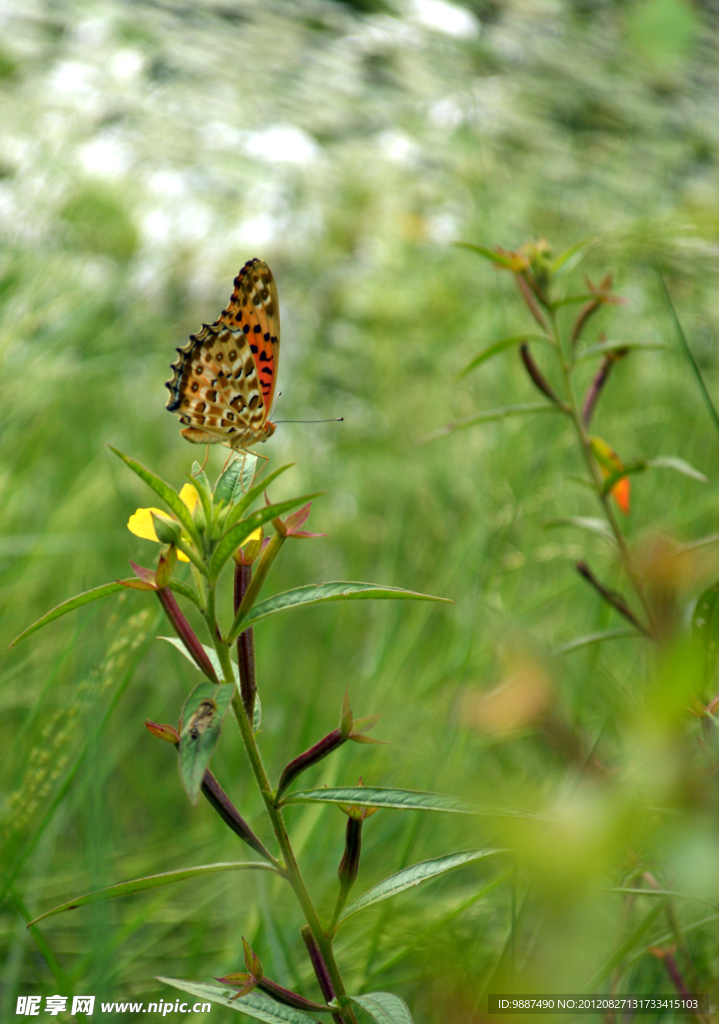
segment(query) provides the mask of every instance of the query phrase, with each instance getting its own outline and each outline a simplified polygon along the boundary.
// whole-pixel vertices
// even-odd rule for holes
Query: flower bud
[[[204,532],[207,526],[207,521],[202,503],[202,502],[198,500],[194,507],[193,513],[193,517],[200,533]]]
[[[276,797],[277,801],[284,792],[299,774],[322,759],[342,745],[346,740],[339,729],[335,729],[316,744],[291,761],[284,769],[277,790]]]
[[[311,1001],[265,977],[259,957],[252,950],[243,936],[244,957],[247,973],[242,972],[215,979],[233,987],[239,986],[239,990],[233,999],[237,999],[251,991],[256,987],[269,995],[279,1003],[305,1011],[314,1012],[327,1012],[328,1006]]]
[[[181,536],[181,525],[176,521],[167,516],[152,511],[152,516],[156,534],[159,541],[166,544],[176,544]]]
[[[347,822],[344,854],[338,870],[340,886],[345,898],[354,884],[358,873],[361,850],[361,840],[362,818],[357,818],[350,816]]]
[[[158,588],[166,587],[169,584],[175,564],[177,560],[177,550],[173,544],[170,544],[167,550],[160,557],[156,574],[156,583]]]
[[[149,731],[155,736],[173,744],[178,747],[180,740],[179,734],[176,728],[168,724],[159,724],[149,720],[145,720],[144,723]]]

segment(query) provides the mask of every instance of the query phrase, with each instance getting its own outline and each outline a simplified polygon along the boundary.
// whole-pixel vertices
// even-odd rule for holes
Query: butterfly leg
[[[243,450],[245,453],[251,455],[257,459],[262,459],[266,465],[269,461],[269,457],[263,455],[259,453],[254,453],[248,450]],[[256,471],[254,475],[253,480],[260,474]],[[264,465],[260,468],[264,469],[265,467]]]
[[[231,450],[221,471],[220,476],[224,474],[228,467],[232,459],[233,453],[235,452]]]
[[[203,471],[208,461],[209,457],[209,452],[210,448],[208,443],[206,446],[206,453],[203,462],[198,471],[197,476]]]

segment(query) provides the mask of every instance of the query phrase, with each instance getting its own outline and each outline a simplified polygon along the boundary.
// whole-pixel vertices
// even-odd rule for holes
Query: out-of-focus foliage
[[[390,746],[342,748],[306,785],[379,785],[434,790],[535,811],[549,820],[425,818],[382,810],[366,824],[357,895],[409,864],[449,852],[510,844],[519,850],[517,874],[503,881],[497,864],[471,866],[350,920],[340,934],[338,957],[352,991],[394,990],[408,1001],[418,1024],[480,1021],[487,992],[518,984],[521,988],[671,990],[665,955],[672,949],[689,984],[716,985],[719,876],[715,797],[688,752],[698,736],[684,709],[699,696],[683,645],[654,672],[638,641],[623,639],[552,654],[581,635],[618,625],[572,568],[585,554],[613,586],[622,580],[602,538],[543,526],[558,517],[596,515],[589,493],[569,479],[580,467],[565,427],[549,416],[504,421],[418,447],[417,440],[445,422],[536,397],[513,351],[457,382],[456,375],[482,347],[528,327],[511,282],[452,240],[515,248],[529,237],[548,236],[558,251],[589,235],[602,239],[581,266],[596,280],[610,267],[627,306],[598,314],[585,340],[675,341],[655,269],[663,271],[709,389],[716,393],[719,246],[719,8],[713,0],[500,0],[161,2],[4,0],[0,13],[0,356],[4,370],[0,474],[0,601],[6,642],[61,599],[127,573],[127,557],[149,564],[153,547],[127,533],[126,518],[149,498],[106,450],[109,442],[156,469],[179,490],[194,454],[163,407],[174,348],[222,309],[239,266],[253,255],[268,261],[278,282],[283,324],[277,420],[344,415],[344,424],[280,426],[262,453],[299,465],[271,488],[272,499],[326,488],[309,525],[330,537],[284,552],[274,576],[278,590],[322,579],[364,579],[450,596],[457,606],[313,608],[257,625],[264,756],[272,775],[335,724],[346,686],[358,716],[383,712],[376,734]],[[3,871],[12,884],[1,914],[5,1020],[18,993],[95,992],[104,1001],[158,997],[157,974],[205,980],[239,970],[244,934],[273,978],[316,997],[294,907],[283,890],[259,877],[218,876],[60,915],[30,934],[24,922],[75,894],[154,872],[237,857],[237,842],[207,806],[190,808],[170,748],[147,735],[142,718],[174,723],[196,677],[185,660],[151,638],[161,631],[143,594],[53,624],[6,657],[1,673]],[[617,367],[596,415],[597,430],[625,461],[676,454],[715,479],[717,441],[682,352],[634,352]],[[679,572],[657,533],[685,542],[716,531],[715,485],[650,471],[633,481],[629,540],[681,608],[718,574],[712,546]],[[336,808],[295,807],[286,813],[309,884],[330,915],[345,824]],[[236,741],[227,736],[212,763],[215,773],[253,827],[261,810]],[[648,872],[673,899],[606,892]],[[593,751],[607,772],[583,769]],[[213,1022],[238,1019],[215,1006]]]

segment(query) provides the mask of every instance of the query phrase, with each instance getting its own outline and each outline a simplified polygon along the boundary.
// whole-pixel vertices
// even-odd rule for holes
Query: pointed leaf
[[[196,605],[196,607],[201,608],[200,602],[197,594],[193,587],[178,579],[172,578],[167,585],[169,589],[178,594],[182,595]]]
[[[582,348],[577,354],[575,358],[575,362],[580,362],[604,354],[627,349],[634,350],[671,350],[671,345],[661,342],[637,341],[618,341],[606,341]]]
[[[156,637],[171,644],[197,669],[201,671],[199,667],[182,640],[177,637],[161,636]],[[225,682],[220,661],[214,648],[203,644],[202,646],[209,659],[216,674],[221,681]],[[239,671],[236,663],[231,662],[235,678],[235,683],[239,683]]]
[[[360,1007],[378,1024],[413,1024],[412,1016],[406,1003],[399,997],[393,994],[384,992],[375,992],[360,996],[348,997],[350,1001]]]
[[[554,652],[559,655],[569,653],[575,650],[611,639],[627,638],[628,637],[635,638],[643,636],[634,629],[615,628],[597,632],[580,637],[563,645]]]
[[[247,870],[275,870],[273,866],[261,861],[255,862],[227,862],[210,864],[175,870],[116,884],[94,891],[51,909],[30,922],[29,926],[51,916],[93,903],[133,894],[192,878],[230,871]]]
[[[587,252],[598,245],[601,240],[598,236],[582,240],[566,250],[555,258],[550,265],[550,269],[553,276],[557,276],[574,268]]]
[[[339,920],[339,925],[356,913],[404,891],[469,863],[506,852],[498,849],[490,849],[464,852],[444,856],[412,865],[383,880],[351,903],[344,911]]]
[[[181,779],[191,801],[195,805],[198,800],[205,772],[220,736],[223,720],[234,691],[234,686],[200,683],[188,697],[183,709],[181,737],[179,751],[179,764]]]
[[[232,459],[216,481],[214,492],[214,498],[217,503],[222,502],[227,506],[243,495],[241,475],[242,477],[243,460],[241,456]]]
[[[212,500],[209,482],[205,473],[196,461],[194,461],[192,467],[190,478],[191,485],[197,494],[203,510],[206,523],[210,523],[212,519]]]
[[[270,484],[278,477],[288,469],[296,464],[290,463],[279,468],[271,473],[258,484],[244,491],[240,487],[241,497],[235,493],[235,503],[228,514],[225,526],[226,530],[230,529],[242,516],[255,500],[260,497]]]
[[[193,485],[195,485],[199,495],[200,487],[204,487],[208,498],[211,494],[211,490],[208,479],[204,470],[196,460],[192,464],[190,478]]]
[[[460,241],[453,243],[456,247],[464,248],[477,253],[485,258],[506,269],[514,270],[516,265],[516,257],[509,253],[501,253],[483,246],[466,242]]]
[[[535,402],[508,406],[487,410],[458,421],[451,422],[420,438],[418,443],[424,443],[460,430],[468,429],[475,426],[512,417],[551,412],[555,413],[563,411],[558,406],[544,402]]]
[[[644,472],[649,468],[669,469],[703,483],[708,483],[708,478],[685,460],[672,456],[660,457],[638,460],[625,466],[606,477],[604,485],[605,494],[610,492],[615,488],[618,481],[628,476]]]
[[[222,537],[214,551],[209,568],[209,576],[212,581],[216,580],[223,566],[241,544],[258,528],[271,520],[321,494],[322,492],[312,494],[265,507],[251,514],[246,518],[229,529]]]
[[[259,460],[257,456],[247,452],[243,462],[241,480],[241,486],[244,493],[247,493],[251,488],[255,480],[257,464]]]
[[[108,447],[132,470],[146,483],[151,487],[172,511],[178,519],[185,527],[192,538],[198,540],[196,527],[192,516],[187,507],[172,487],[145,467],[108,444]]]
[[[567,526],[575,527],[599,536],[603,539],[614,545],[615,540],[609,528],[603,520],[593,517],[588,517],[570,516],[548,521],[544,525],[544,529],[548,529]]]
[[[692,620],[692,633],[703,652],[704,660],[704,673],[706,681],[710,681],[714,673],[719,655],[719,582],[716,582],[699,597],[695,609]]]
[[[276,1002],[262,993],[257,991],[233,1000],[232,995],[236,993],[229,987],[204,984],[159,976],[157,980],[191,994],[199,1000],[216,1003],[268,1024],[306,1024],[317,1019],[298,1010]]]
[[[285,592],[256,604],[242,621],[243,630],[268,616],[287,609],[323,602],[351,600],[392,599],[422,600],[449,603],[453,603],[450,599],[423,594],[395,587],[381,586],[376,584],[346,581],[338,581],[322,584],[311,584]]]
[[[552,308],[555,309],[596,299],[596,295],[590,292],[588,293],[584,293],[568,295],[563,298],[552,301]]]
[[[665,456],[646,459],[645,463],[647,467],[652,468],[669,469],[703,483],[707,483],[708,479],[705,475],[683,459],[672,456]]]
[[[49,623],[82,606],[123,590],[133,585],[136,581],[134,577],[126,580],[112,582],[82,593],[60,604],[47,613],[26,629],[13,640],[8,649],[12,647],[28,636]]]
[[[552,344],[551,339],[545,335],[533,333],[525,333],[504,338],[495,342],[475,356],[457,375],[457,379],[462,378],[479,365],[497,354],[519,344],[534,341],[538,341],[547,344]]]
[[[215,486],[215,501],[222,501],[226,504],[234,504],[250,493],[256,474],[257,457],[247,452],[244,456],[236,458],[228,465],[226,470],[220,475]],[[260,487],[264,487],[289,466],[284,466],[268,476]]]
[[[409,810],[427,810],[443,812],[503,817],[515,817],[539,819],[539,816],[520,810],[490,805],[479,806],[451,796],[431,792],[371,787],[344,787],[340,788],[327,788],[295,792],[282,799],[281,806],[298,803],[319,803],[348,804],[357,806]]]

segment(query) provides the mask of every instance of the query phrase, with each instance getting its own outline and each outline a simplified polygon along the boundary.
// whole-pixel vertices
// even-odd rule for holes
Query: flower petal
[[[159,542],[156,533],[152,516],[153,512],[160,515],[163,514],[161,510],[153,508],[141,508],[136,510],[135,514],[131,516],[127,524],[128,529],[134,534],[142,538]]]
[[[199,500],[199,495],[193,484],[185,483],[178,495],[191,513],[194,511],[195,506]]]
[[[247,544],[252,541],[261,541],[263,534],[262,527],[258,527],[257,529],[252,532],[240,546],[243,547]]]
[[[161,516],[165,514],[161,510],[154,508],[148,508],[146,509],[137,509],[135,513],[130,518],[127,525],[128,529],[135,535],[144,539],[148,539],[159,543],[154,524],[152,512]],[[177,556],[180,561],[189,562],[189,558],[183,552],[178,549]]]

